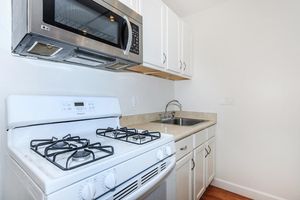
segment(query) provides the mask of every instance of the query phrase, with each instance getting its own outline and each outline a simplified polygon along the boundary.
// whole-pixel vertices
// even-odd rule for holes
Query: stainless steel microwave
[[[83,65],[96,68],[121,71],[131,66],[139,64],[143,62],[142,41],[142,17],[134,11],[117,0],[12,0],[12,52],[18,55],[43,59],[60,62]]]

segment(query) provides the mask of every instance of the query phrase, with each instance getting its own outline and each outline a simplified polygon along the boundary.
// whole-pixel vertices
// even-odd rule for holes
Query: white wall
[[[251,196],[256,199],[279,199],[300,200],[300,194],[300,93],[300,1],[296,0],[228,0],[226,3],[189,17],[189,21],[194,24],[194,56],[195,76],[193,81],[175,82],[175,97],[182,101],[185,110],[218,112],[217,159],[217,180],[214,184]]]
[[[174,85],[172,81],[165,80],[137,74],[129,73],[113,73],[81,67],[77,67],[68,65],[31,60],[15,57],[10,54],[10,17],[10,0],[1,2],[0,13],[1,13],[0,24],[1,29],[0,46],[0,136],[5,132],[6,125],[5,102],[6,97],[10,94],[33,94],[62,95],[117,96],[120,100],[122,110],[123,114],[128,115],[139,113],[157,112],[163,110],[166,103],[174,97]],[[1,167],[3,151],[0,151],[0,180],[3,180],[1,174]],[[136,107],[132,107],[132,97],[136,96]],[[0,200],[2,192],[2,185],[0,185]]]

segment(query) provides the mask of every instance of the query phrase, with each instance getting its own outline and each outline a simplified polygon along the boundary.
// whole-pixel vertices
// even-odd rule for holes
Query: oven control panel
[[[95,103],[91,102],[77,101],[74,101],[70,102],[64,102],[62,105],[62,110],[65,112],[69,112],[77,114],[83,114],[95,112]]]
[[[69,96],[41,96],[19,95],[11,95],[7,100],[7,107],[9,114],[8,119],[8,127],[13,128],[21,126],[26,126],[34,124],[47,123],[75,120],[88,119],[107,117],[116,117],[121,115],[120,105],[118,99],[115,97],[91,97]],[[29,116],[28,113],[32,113]]]

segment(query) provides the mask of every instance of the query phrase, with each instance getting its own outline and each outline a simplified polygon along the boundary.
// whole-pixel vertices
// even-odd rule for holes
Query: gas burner
[[[69,144],[67,142],[61,141],[62,142],[58,142],[52,146],[54,147],[52,148],[62,148],[67,146]]]
[[[72,160],[75,161],[79,162],[84,161],[90,158],[91,156],[91,152],[84,150],[79,150],[81,151],[77,151],[72,157]]]
[[[114,148],[111,146],[103,146],[99,143],[90,144],[90,141],[87,139],[83,139],[77,136],[73,137],[70,135],[68,135],[59,140],[54,137],[51,139],[46,139],[32,140],[30,144],[31,149],[58,167],[63,170],[70,170],[96,161],[105,158],[114,154]]]
[[[130,129],[126,127],[114,129],[110,127],[106,129],[97,129],[96,132],[97,135],[103,136],[126,142],[127,142],[140,145],[145,144],[151,142],[160,138],[161,136],[160,132],[139,131],[135,129]]]
[[[132,136],[132,139],[137,140],[145,140],[146,138],[146,136],[140,135],[139,135]]]

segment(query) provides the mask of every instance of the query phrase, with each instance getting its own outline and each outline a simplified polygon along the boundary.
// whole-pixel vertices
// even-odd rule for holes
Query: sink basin
[[[208,121],[207,120],[197,119],[181,118],[172,118],[174,119],[163,120],[153,121],[157,123],[170,124],[182,126],[190,126],[204,122]]]

